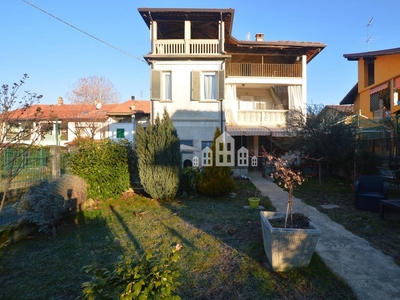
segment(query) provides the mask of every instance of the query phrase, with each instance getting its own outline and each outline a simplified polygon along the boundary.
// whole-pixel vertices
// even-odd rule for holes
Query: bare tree
[[[1,184],[4,184],[3,193],[0,206],[0,213],[3,207],[6,196],[11,186],[12,180],[25,168],[27,161],[25,158],[30,150],[42,136],[42,127],[40,123],[43,113],[40,107],[35,106],[43,96],[35,93],[25,92],[25,96],[20,99],[17,98],[17,93],[28,77],[25,73],[19,83],[14,83],[11,87],[6,84],[2,84],[0,92],[0,159],[7,153],[7,160],[2,160],[2,174]],[[31,112],[30,110],[34,110],[33,117],[28,120],[23,117]]]
[[[93,77],[81,78],[78,82],[73,85],[73,90],[69,92],[66,96],[69,101],[74,104],[86,104],[101,105],[106,104],[119,103],[121,96],[114,86],[111,81],[102,76],[101,77],[95,76],[91,76]]]

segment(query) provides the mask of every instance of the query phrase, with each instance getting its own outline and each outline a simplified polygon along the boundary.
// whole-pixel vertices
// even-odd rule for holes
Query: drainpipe
[[[223,119],[223,99],[220,99],[220,118],[221,132],[224,132],[225,130],[223,126],[223,122],[224,124]]]

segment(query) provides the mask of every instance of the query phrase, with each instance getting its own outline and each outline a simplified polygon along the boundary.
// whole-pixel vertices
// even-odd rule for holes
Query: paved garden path
[[[328,217],[313,207],[305,204],[300,199],[294,198],[294,211],[303,213],[309,217],[317,227],[323,231],[317,245],[316,250],[329,268],[348,283],[360,300],[389,300],[400,299],[400,268],[391,257],[386,255],[381,251],[374,248],[364,239],[357,236],[348,231],[341,225],[333,221]],[[263,178],[260,173],[250,174],[249,175],[251,180],[259,189],[262,195],[267,196],[278,211],[286,211],[286,206],[288,197],[288,193],[269,179]]]

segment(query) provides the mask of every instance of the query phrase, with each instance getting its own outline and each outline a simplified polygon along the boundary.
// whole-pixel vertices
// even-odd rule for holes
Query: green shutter
[[[117,134],[117,138],[125,138],[125,133],[124,135],[125,131],[124,133],[125,130],[123,128],[119,128],[116,130]]]

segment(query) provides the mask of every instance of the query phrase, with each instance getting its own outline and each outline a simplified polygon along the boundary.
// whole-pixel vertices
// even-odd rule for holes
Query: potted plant
[[[274,212],[264,211],[260,212],[264,247],[265,252],[273,270],[278,271],[283,271],[295,267],[299,267],[308,266],[320,235],[322,233],[305,215],[293,213],[293,189],[304,181],[301,172],[290,167],[294,157],[287,159],[279,158],[265,152],[264,154],[268,161],[274,164],[275,168],[275,172],[271,174],[271,178],[277,179],[279,184],[284,186],[288,191],[288,200],[286,212]]]
[[[259,192],[258,186],[256,185],[254,185],[255,188],[254,195],[250,197],[248,197],[249,206],[254,209],[257,209],[259,206],[260,202],[260,198],[258,194]]]

